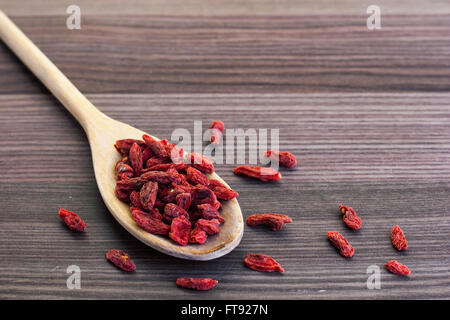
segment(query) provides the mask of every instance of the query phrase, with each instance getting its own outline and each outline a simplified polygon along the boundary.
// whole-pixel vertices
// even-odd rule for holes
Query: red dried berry
[[[264,213],[262,214],[255,214],[248,217],[246,221],[249,226],[265,225],[269,227],[274,231],[280,230],[286,222],[291,224],[292,220],[289,216],[281,214],[271,213]]]
[[[191,224],[189,220],[184,216],[179,216],[175,218],[172,221],[170,229],[169,237],[177,243],[183,246],[187,245],[191,229]]]
[[[225,220],[220,214],[216,208],[209,204],[202,204],[197,206],[198,209],[201,213],[203,218],[207,220],[217,219],[219,222],[223,223]]]
[[[212,144],[219,144],[225,127],[223,122],[218,120],[215,120],[211,122],[210,126],[211,132],[211,136],[210,140]]]
[[[328,232],[327,235],[328,238],[333,245],[334,246],[338,249],[341,255],[345,257],[352,257],[354,254],[354,249],[345,238],[343,235],[338,232]]]
[[[143,146],[142,149],[142,156],[143,164],[145,165],[148,160],[153,157],[154,154],[153,153],[149,147]]]
[[[282,152],[275,150],[269,150],[264,153],[264,156],[268,158],[272,161],[276,161],[277,162],[282,166],[289,168],[290,168],[294,167],[297,163],[297,161],[294,155],[288,152]]]
[[[131,212],[133,220],[137,223],[139,227],[150,233],[155,234],[165,235],[169,234],[170,230],[170,226],[166,224],[160,220],[156,218],[151,216],[145,212],[137,209],[136,209]]]
[[[385,268],[390,272],[395,274],[407,276],[410,275],[410,271],[408,267],[402,264],[395,260],[390,260],[392,261],[388,261],[385,265]]]
[[[130,192],[134,190],[140,190],[141,187],[145,184],[146,180],[144,180],[140,177],[134,177],[136,178],[123,179],[119,181],[117,181],[116,186],[119,189],[123,192],[128,191]]]
[[[356,213],[352,207],[345,206],[341,204],[339,204],[339,209],[341,213],[343,216],[343,220],[346,225],[351,229],[356,230],[361,228],[362,224],[362,222],[360,218]]]
[[[244,264],[251,269],[262,272],[273,272],[275,271],[280,272],[284,272],[284,270],[279,263],[269,256],[262,254],[247,254],[244,260]]]
[[[120,201],[128,203],[130,200],[130,193],[131,191],[125,189],[118,185],[116,185],[115,190],[115,194],[116,196]]]
[[[146,144],[151,150],[155,156],[162,158],[164,158],[168,157],[168,155],[166,147],[166,142],[168,141],[158,141],[148,135],[144,134],[143,138]]]
[[[278,171],[272,169],[272,168],[259,167],[253,166],[243,165],[235,168],[234,168],[233,172],[238,175],[243,175],[260,180],[265,182],[270,181],[276,181],[280,180],[282,176],[281,175]]]
[[[408,244],[405,236],[402,229],[397,225],[395,225],[392,230],[391,235],[391,239],[392,243],[396,249],[400,251],[405,250],[408,248]]]
[[[141,179],[145,181],[152,181],[164,184],[169,184],[174,183],[179,184],[183,181],[182,180],[181,176],[176,171],[172,171],[172,169],[169,170],[165,172],[163,171],[151,171],[144,173],[140,176]]]
[[[196,243],[201,244],[205,243],[207,239],[207,235],[205,231],[197,227],[193,227],[195,228],[191,230],[189,237],[189,242],[192,243]]]
[[[130,194],[129,198],[132,206],[138,209],[143,209],[142,206],[140,198],[140,193],[136,191],[132,191]]]
[[[191,165],[202,172],[209,174],[212,174],[214,171],[214,167],[210,159],[205,156],[202,155],[197,153],[191,153],[189,157],[190,163]]]
[[[130,149],[129,156],[131,164],[134,170],[135,175],[138,176],[140,175],[141,171],[143,168],[143,156],[141,147],[136,143],[134,143]]]
[[[115,146],[116,150],[123,155],[126,156],[128,155],[131,147],[134,143],[138,144],[140,146],[144,146],[145,144],[145,142],[141,140],[133,139],[123,139],[121,140],[117,140],[114,146]]]
[[[166,148],[168,154],[173,163],[184,163],[183,154],[184,156],[184,150],[174,144],[168,144]]]
[[[176,199],[176,203],[178,206],[186,211],[188,211],[191,204],[191,194],[189,193],[183,192],[178,194],[177,195],[175,199]]]
[[[146,183],[145,183],[141,189],[140,192],[140,200],[142,207],[143,208],[148,211],[152,209],[155,203],[158,190],[158,184],[155,182],[150,181]]]
[[[208,186],[214,193],[218,199],[223,200],[230,200],[239,196],[239,194],[235,191],[227,187],[218,180],[214,179],[211,179]]]
[[[196,185],[195,187],[191,188],[192,203],[197,205],[198,204],[207,204],[216,205],[217,201],[217,198],[214,192],[210,189],[209,188],[202,185]]]
[[[188,166],[186,171],[187,173],[187,181],[194,185],[200,184],[203,185],[208,186],[209,182],[207,177],[200,171],[190,166]]]
[[[167,203],[164,208],[164,210],[163,219],[168,222],[170,222],[175,218],[180,216],[184,216],[189,219],[189,215],[186,210],[172,203]]]
[[[128,157],[124,157],[124,158],[120,160],[117,162],[115,167],[116,177],[117,180],[120,180],[133,177],[134,175],[134,171],[132,167],[127,164],[128,160]]]
[[[158,208],[152,208],[154,209],[150,210],[149,215],[148,213],[149,217],[159,220],[162,220],[163,218],[162,214],[160,213]]]
[[[120,250],[114,249],[110,249],[106,254],[106,258],[111,262],[117,267],[122,270],[127,272],[131,272],[135,270],[136,268],[135,264],[134,263],[130,258],[130,256],[126,253]]]
[[[145,166],[146,168],[150,168],[156,165],[161,164],[168,163],[169,160],[167,158],[151,157],[146,162]]]
[[[164,163],[160,164],[156,164],[141,171],[144,173],[150,171],[167,171],[171,169],[173,169],[177,171],[179,171],[183,170],[185,166],[184,163],[177,163],[179,164],[171,163]]]
[[[59,218],[65,223],[70,230],[81,232],[86,228],[86,223],[76,214],[72,212],[62,208],[61,207],[58,213]]]
[[[213,288],[218,282],[219,281],[208,278],[179,278],[176,280],[176,284],[181,287],[191,289],[204,291],[205,290],[209,290]]]
[[[198,219],[196,222],[195,227],[200,229],[204,231],[209,235],[213,235],[214,234],[219,233],[220,229],[220,223],[218,219],[213,219],[209,220],[203,219]]]

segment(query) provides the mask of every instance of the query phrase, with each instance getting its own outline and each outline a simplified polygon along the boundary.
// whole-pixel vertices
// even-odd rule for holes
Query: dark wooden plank
[[[387,15],[383,16],[382,30],[367,31],[365,15],[247,16],[158,16],[146,15],[108,16],[83,15],[82,30],[68,30],[65,25],[65,16],[12,17],[23,30],[84,93],[216,93],[281,92],[288,93],[311,92],[375,92],[448,91],[450,87],[449,41],[450,25],[449,15]],[[43,93],[43,89],[3,44],[0,47],[0,93]]]
[[[258,15],[303,15],[307,13],[313,15],[364,15],[367,7],[373,3],[369,1],[351,0],[340,0],[338,4],[332,0],[305,0],[301,1],[295,0],[252,0],[240,1],[216,0],[127,0],[127,2],[106,0],[77,0],[75,4],[80,7],[83,15],[127,15],[131,14],[140,15],[205,15],[209,16],[226,15],[243,15],[247,14]],[[17,16],[56,15],[64,14],[68,6],[74,4],[72,0],[24,0],[18,1],[0,0],[0,7],[9,14]],[[450,14],[450,7],[446,0],[404,0],[400,2],[393,0],[377,0],[377,5],[382,9],[381,13],[398,14]]]
[[[303,299],[380,298],[400,299],[411,298],[450,298],[448,237],[450,226],[448,195],[450,191],[449,117],[449,93],[409,94],[251,94],[107,95],[89,95],[90,100],[108,115],[162,137],[169,137],[175,128],[192,129],[192,120],[204,120],[204,128],[211,119],[223,119],[229,128],[280,128],[280,147],[297,155],[301,165],[295,171],[282,170],[283,180],[276,184],[265,184],[232,175],[230,164],[217,166],[217,170],[240,194],[239,200],[245,217],[256,212],[282,212],[292,216],[295,221],[278,234],[262,228],[246,228],[241,245],[227,256],[208,262],[192,262],[165,256],[143,245],[126,232],[111,216],[102,202],[95,183],[87,141],[81,129],[66,111],[49,95],[0,95],[0,132],[2,179],[0,183],[0,298],[41,298],[220,299],[247,298]],[[277,258],[287,270],[283,275],[258,273],[245,268],[241,260],[249,252],[262,252]],[[207,294],[178,289],[173,282],[179,276],[209,276],[220,280],[220,285]],[[136,274],[123,274],[105,261],[104,254],[109,248],[120,248],[130,253],[138,266]],[[77,211],[85,218],[89,226],[85,234],[77,235],[67,231],[55,215],[60,206]],[[339,231],[346,235],[357,250],[351,261],[341,258],[324,236],[329,229]],[[365,226],[358,232],[350,232],[343,224],[336,206],[340,201],[352,205],[362,217]],[[394,223],[403,226],[411,247],[406,253],[397,253],[390,243],[389,233]],[[407,280],[388,273],[381,266],[389,259],[397,259],[412,268],[412,276]],[[375,264],[382,268],[381,290],[366,289],[367,267]],[[68,290],[66,268],[74,264],[81,267],[81,290]]]

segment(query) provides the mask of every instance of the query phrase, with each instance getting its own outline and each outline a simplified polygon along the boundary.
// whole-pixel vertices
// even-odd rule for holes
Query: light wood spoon
[[[116,220],[127,230],[138,239],[149,246],[166,254],[181,258],[195,260],[208,260],[217,258],[228,253],[238,245],[243,235],[243,220],[241,210],[236,199],[224,202],[222,212],[225,222],[222,226],[219,234],[209,237],[205,244],[181,246],[173,242],[170,238],[151,234],[143,230],[132,220],[128,205],[118,200],[115,195],[115,178],[114,167],[120,157],[114,146],[115,140],[129,138],[141,139],[144,132],[140,130],[110,118],[98,110],[31,41],[21,31],[0,9],[0,37],[8,46],[79,122],[85,131],[90,144],[96,180],[102,197],[107,207]],[[210,177],[219,180],[228,186],[217,174],[213,173]]]

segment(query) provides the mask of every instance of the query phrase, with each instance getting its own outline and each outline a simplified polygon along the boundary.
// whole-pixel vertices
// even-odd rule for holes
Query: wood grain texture
[[[107,115],[161,137],[169,137],[175,128],[192,129],[192,120],[203,120],[205,126],[212,119],[220,118],[231,128],[280,128],[281,148],[296,154],[301,165],[295,170],[283,170],[283,180],[275,184],[266,184],[233,175],[230,164],[217,166],[217,171],[240,195],[239,200],[244,216],[260,212],[282,212],[293,217],[294,222],[278,233],[262,228],[246,228],[241,245],[231,253],[219,259],[207,262],[186,261],[163,255],[143,245],[124,230],[111,216],[101,200],[95,181],[88,144],[82,130],[65,110],[48,94],[0,94],[0,143],[3,151],[0,155],[3,178],[0,184],[0,229],[0,298],[69,299],[231,299],[235,298],[276,299],[327,299],[360,298],[367,299],[450,298],[448,237],[450,226],[448,195],[450,191],[449,119],[449,93],[394,94],[390,93],[342,94],[189,94],[150,95],[126,94],[92,94],[87,97]],[[245,268],[241,260],[249,251],[270,254],[286,268],[285,274],[263,274]],[[208,293],[183,290],[174,285],[178,276],[206,276],[220,280],[218,287]],[[112,248],[122,249],[132,256],[137,266],[136,274],[123,274],[104,259],[105,252]],[[85,234],[72,234],[62,224],[55,215],[60,206],[77,212],[89,223]],[[350,261],[340,257],[326,239],[326,232],[331,230],[342,232],[356,248],[355,255]],[[363,229],[353,233],[343,225],[337,206],[340,201],[353,206],[363,219]],[[410,246],[408,252],[398,253],[390,243],[390,229],[398,223],[407,235]],[[383,263],[395,258],[412,269],[411,278],[402,278],[383,271]],[[74,263],[82,269],[81,290],[68,290],[66,268]],[[381,268],[381,290],[368,290],[366,268],[375,264]]]
[[[258,15],[303,15],[307,14],[320,15],[364,15],[368,6],[375,3],[369,0],[340,0],[338,4],[332,0],[248,0],[244,1],[232,0],[129,0],[125,1],[119,0],[77,0],[76,4],[81,8],[83,15],[113,15],[118,14],[125,15],[129,14],[148,15],[203,15],[207,16],[226,15],[243,15],[247,14]],[[75,3],[71,0],[0,0],[0,7],[9,14],[14,16],[61,15],[66,13],[66,8]],[[377,0],[376,4],[381,8],[382,13],[393,14],[450,14],[450,7],[447,0],[404,0],[400,2],[393,0]]]
[[[0,166],[3,176],[0,185],[0,299],[349,299],[450,299],[449,267],[450,121],[450,7],[445,0],[378,1],[382,11],[382,30],[367,31],[365,9],[373,2],[351,0],[281,1],[131,0],[125,5],[117,0],[77,1],[82,10],[82,29],[69,31],[66,26],[68,0],[0,1],[0,6],[97,107],[111,117],[161,137],[169,137],[175,128],[193,129],[193,120],[202,120],[205,129],[211,119],[222,119],[229,128],[280,128],[280,147],[297,155],[300,165],[296,170],[282,170],[283,179],[277,184],[266,184],[233,175],[233,165],[217,165],[217,173],[240,193],[239,201],[245,218],[251,214],[270,211],[288,214],[295,220],[278,233],[262,228],[246,228],[240,246],[224,257],[208,262],[180,260],[160,253],[139,242],[117,223],[104,205],[96,185],[89,146],[80,126],[4,45],[0,43]],[[283,274],[264,274],[247,269],[241,261],[249,251],[273,255],[287,271]],[[218,278],[220,284],[210,292],[194,292],[177,288],[174,280],[181,275]],[[130,253],[139,269],[133,274],[124,274],[106,261],[105,252],[114,247]],[[79,213],[89,223],[86,234],[71,234],[56,216],[60,206]],[[326,239],[327,230],[342,232],[357,250],[351,261],[340,257]],[[337,208],[339,201],[354,207],[363,219],[363,229],[356,233],[345,228]],[[389,233],[395,223],[403,227],[411,248],[401,254],[391,246]],[[382,264],[394,258],[412,268],[411,278],[403,278],[385,272]],[[67,266],[76,264],[82,269],[81,290],[67,290]],[[381,267],[381,290],[367,290],[367,269],[371,264]]]
[[[84,93],[257,93],[342,92],[403,92],[426,91],[437,92],[450,90],[450,68],[449,49],[450,19],[448,14],[419,15],[383,15],[382,30],[367,31],[365,15],[306,15],[262,16],[167,16],[149,15],[105,16],[91,15],[83,16],[82,30],[70,30],[66,28],[64,15],[53,16],[11,17],[31,39],[75,84]],[[41,93],[45,90],[1,43],[0,48],[0,93]]]

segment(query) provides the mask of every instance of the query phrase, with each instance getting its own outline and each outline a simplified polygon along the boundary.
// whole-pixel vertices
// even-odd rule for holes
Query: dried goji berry
[[[146,183],[145,183],[141,189],[140,192],[140,200],[142,207],[146,210],[151,210],[153,207],[156,200],[156,198],[158,190],[158,185],[156,182],[150,181]]]
[[[395,225],[392,230],[391,235],[391,239],[392,243],[396,249],[400,251],[405,250],[408,248],[408,244],[405,236],[402,229],[397,225]]]
[[[137,223],[139,227],[150,233],[155,234],[165,235],[169,234],[170,230],[170,226],[166,224],[160,220],[151,216],[145,212],[137,209],[136,209],[131,212],[133,220]]]
[[[184,151],[183,149],[174,144],[168,144],[166,148],[170,158],[171,159],[173,163],[183,163],[184,158],[183,160]]]
[[[176,284],[181,287],[191,289],[204,291],[205,290],[209,290],[213,288],[218,282],[217,280],[214,280],[210,278],[179,278],[176,280]]]
[[[217,219],[218,221],[222,223],[225,221],[216,208],[209,204],[202,204],[197,206],[198,209],[201,213],[203,218],[207,220]]]
[[[150,171],[167,171],[171,169],[173,169],[177,171],[183,170],[185,166],[184,163],[176,163],[178,164],[172,163],[162,163],[160,164],[156,164],[141,171],[144,173]]]
[[[191,204],[191,194],[189,193],[183,192],[176,195],[176,203],[178,206],[186,211],[188,211]]]
[[[281,174],[277,171],[271,168],[253,166],[243,165],[235,168],[234,168],[233,172],[238,175],[243,175],[263,181],[277,181],[281,179]]]
[[[208,186],[209,182],[207,177],[200,171],[190,166],[188,166],[186,171],[187,173],[187,180],[194,185],[200,184],[203,185]]]
[[[186,210],[172,203],[167,203],[164,208],[164,210],[163,219],[168,222],[170,222],[175,218],[180,216],[184,216],[189,219],[189,215]]]
[[[193,227],[195,228],[191,230],[189,237],[189,241],[190,243],[194,243],[203,244],[207,239],[207,235],[205,231],[197,227]]]
[[[130,178],[134,176],[134,172],[133,168],[129,165],[127,163],[128,161],[128,157],[124,157],[123,159],[119,160],[116,164],[115,168],[116,176],[117,180],[121,180],[125,178]]]
[[[134,170],[136,176],[139,176],[143,167],[143,156],[141,147],[136,143],[134,143],[130,149],[129,156],[131,164]]]
[[[390,260],[392,261],[388,261],[385,265],[385,267],[389,272],[400,275],[406,275],[404,276],[410,275],[410,271],[408,267],[402,264],[395,260]]]
[[[143,209],[140,198],[140,193],[136,191],[132,191],[130,194],[129,198],[132,206],[138,209]]]
[[[191,153],[189,157],[190,163],[192,166],[201,171],[208,174],[212,174],[214,172],[214,168],[213,164],[209,158],[200,154],[196,153]]]
[[[114,146],[115,146],[116,150],[123,155],[128,155],[131,147],[134,143],[136,143],[140,146],[144,146],[145,144],[145,142],[141,140],[133,139],[124,139],[120,140],[117,140]]]
[[[143,146],[142,149],[142,156],[143,164],[145,165],[148,160],[153,157],[154,154],[153,153],[149,147],[145,146]]]
[[[191,229],[191,224],[189,220],[183,215],[177,217],[173,219],[171,224],[170,229],[169,237],[177,243],[183,246],[187,244],[188,242],[189,237]]]
[[[178,172],[170,170],[166,171],[151,171],[144,173],[140,176],[141,179],[147,181],[152,181],[165,184],[169,184],[173,183],[180,184],[182,181],[180,174],[177,173]]]
[[[281,229],[285,223],[290,223],[293,221],[292,220],[289,216],[281,214],[271,213],[264,213],[262,214],[255,214],[248,217],[246,221],[249,226],[265,225],[269,226],[272,230],[276,231]]]
[[[117,267],[123,270],[123,271],[130,272],[135,271],[136,267],[134,263],[130,258],[130,256],[126,253],[120,250],[114,249],[110,249],[106,254],[106,258],[111,262]]]
[[[346,225],[351,229],[356,230],[361,228],[362,224],[361,218],[358,216],[352,207],[346,206],[339,204],[339,209],[341,213],[343,216],[343,220]]]
[[[86,223],[76,214],[72,212],[62,208],[61,207],[58,213],[59,218],[65,223],[70,230],[82,232],[86,227]]]
[[[130,195],[131,191],[129,190],[127,190],[116,184],[115,190],[115,194],[118,199],[123,202],[127,202],[127,204],[130,200]],[[125,180],[120,180],[123,181]]]
[[[163,218],[162,214],[159,212],[158,208],[152,208],[154,209],[150,210],[149,215],[148,213],[149,217],[159,220],[162,220]]]
[[[272,161],[277,161],[280,165],[285,167],[290,168],[294,167],[297,163],[296,157],[292,154],[289,152],[282,152],[275,150],[269,150],[264,153],[264,156],[268,158]]]
[[[146,162],[145,166],[146,168],[150,168],[156,165],[161,164],[168,163],[169,160],[167,158],[151,157]]]
[[[208,186],[215,194],[218,199],[225,200],[230,200],[237,197],[239,194],[235,191],[227,187],[218,180],[214,179],[211,179]]]
[[[276,271],[280,272],[284,272],[284,270],[279,263],[269,256],[262,254],[247,254],[244,260],[244,264],[251,269],[262,272],[272,272]]]
[[[201,185],[197,185],[191,189],[192,203],[197,205],[198,204],[207,204],[216,205],[217,201],[217,198],[215,194],[212,190],[205,186]]]
[[[140,190],[144,184],[145,184],[146,180],[144,180],[140,177],[136,177],[134,178],[124,179],[117,181],[116,186],[123,191],[128,191],[130,192],[134,190]]]
[[[146,144],[151,150],[155,156],[162,158],[168,157],[168,155],[165,143],[166,142],[158,141],[148,135],[144,134],[143,138]]]
[[[354,249],[350,244],[345,238],[343,235],[338,232],[328,232],[327,235],[328,238],[333,245],[334,246],[338,249],[341,255],[345,257],[352,257],[354,254]]]
[[[220,223],[218,219],[213,219],[209,220],[205,219],[198,219],[196,222],[195,227],[200,229],[204,231],[209,235],[213,235],[214,234],[219,233],[220,229]]]
[[[212,144],[219,144],[225,127],[223,122],[218,120],[215,120],[211,122],[210,126],[211,132],[211,136],[210,140]]]
[[[192,209],[188,212],[189,214],[189,218],[191,221],[195,221],[201,218],[202,218],[202,212],[198,210],[194,209]]]

